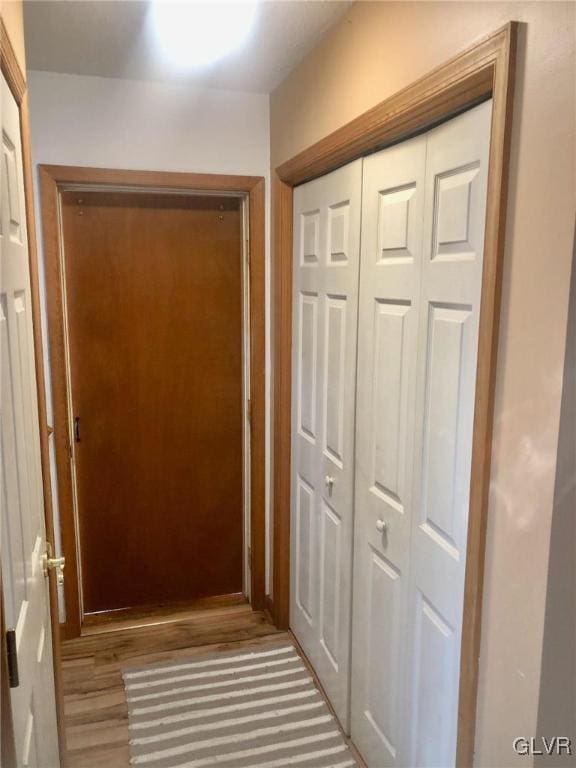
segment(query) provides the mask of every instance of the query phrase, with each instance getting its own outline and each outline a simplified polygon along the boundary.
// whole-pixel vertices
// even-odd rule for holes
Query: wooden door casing
[[[291,552],[290,547],[290,495],[292,323],[292,225],[293,187],[305,181],[323,175],[346,163],[422,131],[487,98],[493,98],[484,253],[470,489],[470,507],[464,597],[464,626],[462,631],[458,715],[457,765],[473,765],[484,565],[498,334],[501,277],[504,254],[507,196],[517,43],[519,23],[511,21],[416,81],[307,148],[275,169],[273,181],[274,241],[273,263],[274,283],[274,437],[273,455],[274,477],[273,605],[275,622],[283,628],[289,625]]]
[[[249,298],[245,321],[249,329],[249,389],[245,392],[250,401],[249,458],[247,469],[250,488],[250,509],[245,511],[249,522],[249,555],[250,603],[255,610],[265,607],[265,333],[264,310],[265,288],[265,183],[263,177],[98,168],[71,166],[40,165],[39,172],[46,285],[52,396],[54,415],[54,441],[63,552],[66,556],[67,577],[64,584],[66,609],[65,621],[61,626],[61,634],[66,640],[81,634],[82,618],[80,602],[79,567],[76,555],[77,542],[72,470],[69,458],[70,442],[69,415],[69,380],[67,366],[67,345],[62,278],[63,266],[63,246],[60,226],[62,193],[72,188],[100,190],[121,189],[188,194],[198,193],[231,195],[242,200],[245,213],[244,247],[248,264],[245,274],[246,288]]]
[[[240,202],[234,197],[84,191],[62,193],[62,214],[72,414],[79,427],[73,441],[84,613],[140,606],[170,603],[242,591],[242,262]]]

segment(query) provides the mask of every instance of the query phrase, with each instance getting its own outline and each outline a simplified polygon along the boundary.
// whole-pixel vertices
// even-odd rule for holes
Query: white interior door
[[[455,764],[460,659],[476,375],[491,117],[491,102],[487,102],[428,133],[422,264],[422,282],[417,381],[414,483],[408,628],[410,632],[409,653],[408,765],[414,766],[451,766]]]
[[[313,665],[344,728],[348,729],[351,574],[353,518],[354,414],[362,162],[359,160],[323,177],[301,186],[294,190],[293,355],[291,560],[291,627]]]
[[[421,136],[364,159],[362,203],[362,228],[357,393],[352,681],[352,736],[370,766],[401,766],[405,760],[404,728],[405,690],[406,608],[408,589],[412,502],[412,482],[415,382],[420,295],[426,137]]]
[[[486,103],[421,136],[367,158],[364,165],[358,367],[352,677],[352,738],[370,766],[452,766],[455,761],[459,672],[477,350],[491,109],[491,103]]]
[[[30,286],[21,147],[19,110],[6,82],[2,76],[1,112],[2,122],[0,268],[0,329],[1,507],[0,543],[1,547],[6,628],[16,630],[20,685],[11,691],[18,766],[40,766],[51,768],[59,764],[57,737],[48,583],[43,574],[42,558],[46,550],[41,473],[35,363],[33,343]]]

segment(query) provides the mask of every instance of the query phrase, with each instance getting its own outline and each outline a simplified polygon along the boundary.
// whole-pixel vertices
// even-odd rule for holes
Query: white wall
[[[266,183],[266,345],[267,349],[266,382],[266,526],[269,533],[270,414],[270,325],[269,210],[270,206],[269,95],[212,89],[208,90],[157,83],[28,71],[32,154],[37,181],[37,164],[81,165],[111,168],[213,173],[264,176]],[[44,349],[48,349],[39,199],[36,188],[36,215],[38,222]],[[49,376],[47,375],[48,403],[48,420],[52,424],[52,408]],[[267,586],[270,547],[267,547]],[[54,514],[58,517],[56,498]]]

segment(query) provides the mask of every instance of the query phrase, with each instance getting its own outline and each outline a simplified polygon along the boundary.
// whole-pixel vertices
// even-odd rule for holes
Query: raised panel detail
[[[399,572],[387,561],[370,547],[369,549],[368,615],[366,625],[368,629],[367,687],[367,698],[368,706],[366,715],[385,749],[395,758],[398,740],[398,699],[399,671],[398,667],[400,592],[401,578]]]
[[[408,249],[408,232],[410,209],[410,200],[416,189],[416,184],[414,183],[379,192],[378,225],[378,260],[385,263],[390,259],[400,259],[404,260],[413,258]]]
[[[345,344],[346,340],[346,298],[341,296],[335,296],[327,295],[325,309],[326,314],[325,323],[325,353],[326,357],[324,369],[325,373],[324,394],[325,452],[339,467],[343,466],[344,401],[344,393],[346,354]]]
[[[337,672],[339,658],[338,647],[339,625],[340,587],[341,528],[341,521],[335,512],[323,500],[322,505],[321,528],[321,579],[320,592],[321,596],[320,613],[320,641],[333,667]]]
[[[30,437],[32,428],[32,415],[31,408],[33,393],[31,392],[30,385],[32,378],[30,368],[30,351],[28,346],[29,336],[29,325],[30,319],[24,291],[17,291],[14,296],[14,306],[16,321],[17,340],[23,403],[24,415],[24,419],[26,434]],[[33,465],[33,461],[30,461],[30,465]]]
[[[26,566],[28,559],[25,543],[28,538],[24,529],[26,517],[19,512],[22,508],[18,468],[16,459],[17,455],[15,412],[12,381],[10,372],[18,361],[12,361],[9,339],[7,296],[4,292],[0,297],[0,343],[4,351],[1,382],[2,400],[0,447],[1,455],[2,486],[0,490],[2,509],[2,557],[6,562],[4,577],[6,607],[6,622],[8,626],[15,627],[20,623],[22,607],[27,605],[26,601],[27,593]]]
[[[36,655],[36,660],[38,664],[42,664],[44,656],[45,645],[46,633],[45,625],[43,625],[40,630],[40,634],[38,642],[37,650]]]
[[[31,705],[27,715],[24,733],[24,739],[22,747],[22,764],[23,768],[37,768],[38,764],[38,751],[36,725],[35,708],[34,698],[32,700]]]
[[[320,228],[320,212],[316,210],[301,215],[301,246],[300,250],[301,256],[300,262],[301,266],[307,266],[317,265],[319,261],[319,252],[320,246],[319,242]]]
[[[3,196],[8,209],[9,232],[10,238],[17,242],[21,242],[21,217],[18,188],[16,150],[8,135],[3,131],[2,136],[2,152]]]
[[[453,630],[420,592],[416,599],[415,675],[414,698],[416,713],[413,724],[412,740],[415,744],[414,765],[423,766],[445,766],[454,765],[456,737],[456,704],[459,670],[458,671],[459,655]]]
[[[456,534],[456,490],[459,437],[460,411],[462,405],[461,378],[464,362],[467,321],[471,316],[471,308],[466,306],[429,304],[426,382],[426,398],[424,416],[424,434],[422,506],[422,529],[430,535],[454,557],[459,558],[459,545]]]
[[[455,169],[437,176],[435,180],[435,229],[434,248],[432,254],[432,259],[449,260],[469,260],[474,258],[475,252],[474,247],[469,238],[472,182],[479,172],[479,163],[474,163],[463,168]]]
[[[350,201],[344,201],[329,207],[328,212],[328,255],[329,263],[334,265],[345,265],[348,261],[349,220],[350,206]]]
[[[407,385],[403,378],[406,325],[406,317],[411,308],[409,302],[392,302],[376,299],[374,320],[373,387],[373,437],[372,441],[373,483],[371,490],[399,511],[403,512],[402,499],[402,476],[403,458],[401,454],[401,430],[406,428],[401,411],[403,387]]]
[[[316,294],[310,294],[300,293],[300,310],[299,371],[298,404],[298,421],[300,432],[314,442],[316,433],[316,388],[317,354],[317,314],[318,298]]]
[[[298,476],[296,491],[296,532],[297,550],[295,554],[296,558],[296,603],[310,623],[312,622],[312,593],[313,563],[312,559],[314,527],[314,491],[311,486]]]
[[[18,362],[22,403],[22,452],[26,451],[25,473],[21,468],[21,475],[25,474],[28,483],[29,515],[33,526],[38,524],[41,511],[39,501],[40,477],[38,473],[38,465],[30,449],[34,440],[34,417],[33,406],[35,394],[31,387],[34,377],[34,373],[31,367],[29,340],[31,333],[31,318],[24,291],[17,291],[14,296],[14,305],[16,325]]]

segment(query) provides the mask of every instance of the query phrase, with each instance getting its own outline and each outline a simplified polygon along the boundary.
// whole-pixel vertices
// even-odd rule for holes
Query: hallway
[[[0,208],[0,768],[506,768],[513,765],[571,765],[576,757],[576,603],[571,524],[576,495],[573,419],[574,341],[576,166],[576,1],[308,0],[0,0],[2,162]]]
[[[131,667],[154,666],[168,662],[189,660],[212,653],[247,651],[260,653],[294,643],[291,633],[276,630],[265,612],[252,611],[248,604],[208,608],[162,618],[155,624],[146,624],[150,617],[130,622],[121,620],[112,631],[92,630],[81,638],[65,642],[62,647],[62,673],[64,688],[65,730],[67,746],[65,765],[70,768],[124,768],[130,765],[128,704],[121,670]],[[332,715],[333,711],[308,661],[302,657],[304,664]],[[364,765],[349,739],[343,738],[358,766]],[[279,713],[276,705],[269,710],[271,715]],[[229,693],[222,693],[222,703],[229,699]],[[258,741],[251,741],[245,745],[250,749]],[[284,737],[279,736],[273,741],[279,745]],[[298,739],[305,734],[296,731],[293,735]]]

